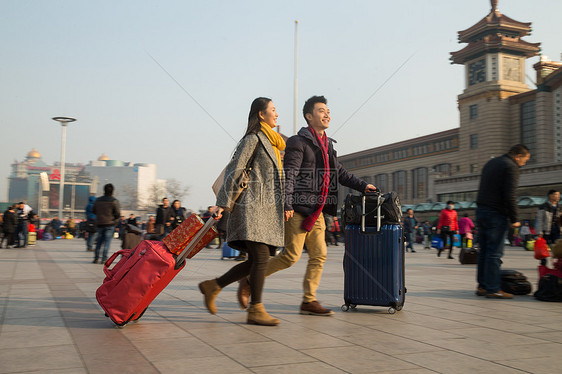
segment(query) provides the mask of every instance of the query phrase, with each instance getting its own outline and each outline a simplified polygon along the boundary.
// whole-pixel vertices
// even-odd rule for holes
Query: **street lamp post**
[[[58,122],[62,125],[61,150],[60,182],[59,191],[59,207],[58,211],[59,219],[63,220],[62,212],[63,210],[64,190],[65,174],[65,159],[66,137],[66,130],[67,124],[76,121],[76,118],[66,117],[53,117],[52,119]]]

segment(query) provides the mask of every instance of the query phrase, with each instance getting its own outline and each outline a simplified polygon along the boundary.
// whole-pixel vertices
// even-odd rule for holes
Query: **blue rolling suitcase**
[[[388,307],[388,312],[392,314],[402,309],[405,301],[405,251],[403,231],[401,224],[389,224],[381,225],[380,202],[380,194],[377,212],[377,227],[365,227],[365,211],[363,207],[361,225],[346,225],[344,265],[344,303],[341,310],[346,311],[359,305],[381,306]],[[365,207],[365,195],[362,202]]]
[[[222,255],[221,259],[230,258],[236,258],[240,253],[239,251],[232,248],[228,246],[226,242],[223,244],[222,251]]]

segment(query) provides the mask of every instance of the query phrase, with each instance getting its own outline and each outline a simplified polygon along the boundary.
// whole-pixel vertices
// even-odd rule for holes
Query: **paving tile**
[[[187,338],[173,338],[159,339],[143,340],[132,342],[136,347],[148,360],[152,362],[167,361],[185,357],[211,357],[211,358],[220,356],[220,352],[219,352],[211,346],[198,338],[189,337]]]
[[[496,373],[500,374],[509,373],[522,373],[520,370],[514,369],[501,364],[497,364],[492,362],[453,352],[443,350],[443,351],[408,354],[401,355],[400,358],[427,369],[436,371],[440,373]]]
[[[525,372],[537,374],[552,374],[560,371],[560,364],[548,359],[536,357],[536,358],[505,360],[497,361],[497,363],[511,368],[520,370]]]
[[[325,363],[319,362],[313,362],[309,363],[290,364],[273,366],[253,367],[252,372],[259,374],[296,374],[294,373],[303,374],[315,374],[319,373],[326,374],[331,374],[346,373],[346,371],[341,370]]]
[[[266,342],[271,340],[267,337],[259,333],[255,332],[244,326],[216,324],[211,323],[204,328],[191,328],[186,331],[211,345],[223,345],[243,343],[257,342],[261,341]]]
[[[191,337],[191,335],[179,327],[178,326],[166,323],[147,323],[143,320],[141,320],[137,323],[129,324],[121,330],[126,337],[132,341],[145,340],[152,340],[164,338],[173,339]]]
[[[254,343],[247,343],[228,345],[218,345],[214,347],[227,356],[246,367],[254,367],[268,365],[275,365],[308,362],[314,362],[316,360],[295,350],[285,346],[277,342],[258,342]]]
[[[71,337],[65,328],[60,328],[63,326],[35,326],[33,327],[17,325],[4,325],[0,334],[0,349],[13,348],[33,348],[45,346],[53,346],[73,344]]]
[[[405,353],[415,353],[442,350],[442,347],[437,347],[433,344],[425,343],[383,332],[377,331],[372,331],[359,334],[352,334],[342,337],[341,339],[353,344],[367,348],[382,353],[395,356]]]
[[[0,373],[9,373],[30,371],[51,370],[71,368],[78,368],[84,366],[78,353],[73,345],[57,345],[59,346],[36,347],[32,349],[28,348],[12,348],[0,350]]]
[[[526,336],[509,332],[478,327],[467,329],[462,329],[448,330],[457,335],[471,338],[492,343],[500,344],[505,346],[516,345],[524,345],[539,344],[547,342],[546,340],[533,338]]]
[[[254,373],[254,371],[246,368],[234,360],[224,356],[206,357],[183,357],[179,357],[173,360],[161,361],[154,362],[155,367],[163,374],[192,373],[217,374],[247,374]]]
[[[329,364],[346,372],[355,373],[372,373],[384,370],[403,370],[416,368],[417,366],[399,359],[359,346],[351,347],[326,348],[312,349],[307,349],[300,351],[321,361]]]

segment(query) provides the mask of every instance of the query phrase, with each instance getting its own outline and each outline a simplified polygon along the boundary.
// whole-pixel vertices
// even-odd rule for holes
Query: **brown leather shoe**
[[[310,302],[306,303],[304,301],[301,305],[300,310],[300,314],[308,315],[327,316],[333,315],[334,313],[331,309],[323,308],[319,302],[315,300],[315,301]]]
[[[478,296],[486,296],[487,293],[485,289],[483,288],[478,287],[475,293]]]
[[[241,309],[246,310],[248,307],[248,305],[251,293],[250,286],[247,276],[238,281],[240,282],[239,283],[237,293],[237,297],[239,305]]]
[[[486,296],[487,298],[504,299],[513,299],[513,294],[508,293],[503,291],[504,290],[499,290],[498,292],[492,293],[487,293]]]
[[[208,310],[211,314],[216,314],[217,310],[215,302],[216,297],[221,290],[221,289],[216,280],[217,279],[212,279],[214,280],[209,280],[199,283],[200,292],[204,295],[204,299],[205,305]]]

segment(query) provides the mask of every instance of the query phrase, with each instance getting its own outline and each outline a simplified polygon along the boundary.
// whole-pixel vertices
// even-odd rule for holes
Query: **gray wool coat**
[[[279,173],[280,168],[273,148],[267,136],[260,131],[256,134],[250,134],[242,139],[237,148],[233,158],[226,167],[224,182],[218,193],[216,205],[222,207],[230,206],[236,189],[235,182],[241,174],[256,149],[256,154],[254,160],[248,188],[243,192],[235,203],[228,220],[226,241],[234,248],[243,250],[238,241],[254,241],[277,247],[284,247],[284,183]]]

